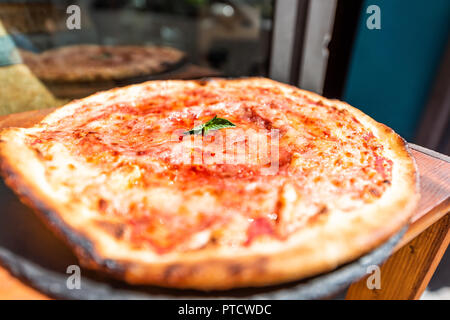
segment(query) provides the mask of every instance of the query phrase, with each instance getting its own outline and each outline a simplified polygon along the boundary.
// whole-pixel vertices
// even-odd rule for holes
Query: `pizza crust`
[[[0,137],[1,170],[6,182],[19,196],[22,201],[33,208],[50,227],[54,231],[74,249],[82,265],[101,271],[133,284],[149,284],[175,288],[191,288],[203,290],[218,290],[242,287],[271,285],[295,280],[331,270],[360,256],[383,243],[407,224],[419,200],[418,177],[416,166],[404,140],[391,129],[377,122],[357,109],[343,102],[327,99],[306,91],[301,92],[316,101],[346,109],[361,122],[372,130],[374,135],[381,141],[389,158],[394,162],[391,185],[379,200],[365,207],[364,212],[354,211],[345,216],[331,213],[282,242],[271,241],[257,242],[247,247],[203,249],[189,252],[177,252],[161,255],[133,248],[126,242],[118,240],[112,232],[107,232],[91,219],[96,214],[74,203],[65,203],[52,190],[45,177],[44,168],[37,154],[24,144],[24,129],[14,128],[4,130]],[[74,112],[81,102],[75,101],[44,118],[43,123],[50,123]],[[271,82],[275,85],[289,87],[267,79],[251,78],[228,81],[251,81],[255,84]],[[118,89],[94,95],[87,99],[102,101],[106,95],[113,95]]]

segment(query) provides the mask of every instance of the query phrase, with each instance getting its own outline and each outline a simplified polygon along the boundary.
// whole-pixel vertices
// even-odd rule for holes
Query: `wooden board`
[[[426,288],[443,255],[449,244],[450,238],[450,215],[446,214],[445,216],[421,233],[392,255],[380,268],[380,287],[369,289],[368,283],[368,276],[351,285],[347,292],[346,300],[404,300],[419,299]]]
[[[443,160],[445,156],[440,159],[425,153],[418,151],[416,146],[411,145],[412,150],[412,154],[416,160],[417,165],[420,175],[420,189],[421,199],[414,215],[411,220],[411,225],[407,232],[398,245],[397,249],[402,247],[431,225],[436,222],[449,212],[450,208],[450,162]]]
[[[0,268],[0,300],[14,300],[18,299],[23,300],[46,300],[50,298],[29,287],[23,283],[19,280],[10,275],[8,271],[1,267]]]
[[[420,185],[421,199],[415,213],[412,218],[411,225],[397,247],[399,249],[412,240],[425,230],[447,214],[450,210],[450,163],[446,157],[435,153],[417,146],[411,145],[412,153],[416,160],[420,176]],[[13,277],[6,271],[0,267],[0,299],[19,299],[23,298],[38,299],[45,298],[42,294],[28,287]],[[0,129],[13,126],[24,127],[28,127],[38,122],[54,109],[32,111],[0,117]]]

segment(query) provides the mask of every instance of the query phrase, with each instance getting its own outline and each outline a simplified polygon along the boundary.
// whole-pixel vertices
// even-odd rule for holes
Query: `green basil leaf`
[[[217,130],[221,129],[226,128],[236,127],[236,125],[231,122],[227,119],[219,118],[217,116],[213,116],[215,117],[205,123],[195,127],[192,129],[183,133],[185,135],[191,135],[198,134],[207,135],[209,131]]]

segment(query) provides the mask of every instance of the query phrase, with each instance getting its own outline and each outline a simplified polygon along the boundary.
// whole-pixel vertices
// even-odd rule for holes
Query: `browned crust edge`
[[[0,169],[7,185],[11,187],[18,195],[21,201],[33,208],[47,225],[75,251],[81,262],[85,266],[105,272],[117,278],[124,279],[128,282],[139,284],[155,284],[169,287],[182,288],[194,288],[204,290],[227,289],[237,287],[266,285],[289,281],[327,271],[332,270],[340,264],[351,261],[366,252],[376,247],[385,241],[407,223],[418,201],[418,175],[414,160],[409,152],[406,142],[391,129],[384,125],[376,122],[357,109],[338,101],[333,101],[357,114],[362,118],[366,118],[382,132],[382,138],[393,139],[390,143],[397,155],[408,163],[408,173],[405,177],[408,181],[411,191],[410,197],[386,209],[395,215],[388,225],[380,225],[377,229],[373,229],[369,235],[360,235],[355,229],[355,236],[360,236],[359,247],[350,246],[348,250],[335,259],[325,259],[316,261],[303,269],[297,265],[303,261],[297,258],[305,254],[304,250],[299,251],[295,248],[271,255],[254,254],[235,258],[212,258],[199,261],[185,261],[181,260],[176,263],[154,264],[141,264],[135,261],[120,260],[114,260],[106,258],[98,251],[96,239],[91,239],[80,230],[76,230],[66,223],[57,209],[53,204],[53,199],[40,191],[32,181],[19,170],[13,158],[9,156],[5,147],[5,141],[0,140]],[[298,269],[286,271],[281,264],[288,259],[291,266],[296,264]],[[311,93],[307,93],[312,97],[316,97],[323,101],[327,99]],[[351,240],[351,233],[345,236]],[[317,251],[322,248],[318,244]],[[216,79],[207,79],[208,82]]]
[[[57,210],[50,205],[51,201],[46,201],[46,196],[40,195],[38,189],[32,187],[20,173],[14,169],[14,165],[9,161],[8,157],[3,156],[1,146],[0,149],[0,172],[4,179],[6,185],[12,189],[18,197],[21,202],[33,209],[33,210],[46,225],[52,231],[70,247],[74,250],[78,258],[84,262],[90,264],[93,262],[100,267],[105,267],[110,269],[116,274],[123,274],[124,268],[114,261],[108,259],[104,259],[99,256],[95,250],[93,243],[84,235],[79,231],[75,230],[65,223],[59,215]],[[0,144],[3,142],[0,139]]]

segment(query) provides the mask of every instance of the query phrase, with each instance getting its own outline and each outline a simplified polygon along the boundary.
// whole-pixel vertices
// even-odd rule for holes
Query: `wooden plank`
[[[425,289],[442,257],[449,244],[450,238],[450,215],[446,214],[443,218],[427,229],[390,257],[381,267],[381,289],[371,289],[367,288],[367,277],[350,286],[346,298],[348,300],[396,300],[419,299]]]
[[[413,239],[424,230],[444,216],[450,209],[450,163],[424,153],[413,149],[411,152],[415,159],[417,164],[418,170],[420,174],[420,190],[421,198],[414,214],[412,218],[410,227],[397,246],[397,250]]]
[[[445,201],[438,206],[434,208],[426,214],[419,220],[411,223],[406,233],[399,242],[394,249],[394,252],[398,250],[404,246],[416,237],[427,228],[435,223],[445,215],[450,212],[450,198]]]
[[[415,158],[420,176],[420,187],[421,199],[418,207],[413,217],[411,222],[416,222],[432,209],[448,199],[450,196],[450,163],[438,159],[412,149],[412,154]]]
[[[29,287],[23,283],[19,280],[10,275],[8,271],[0,267],[0,300],[14,300],[18,299],[25,300],[46,300],[50,298]]]

